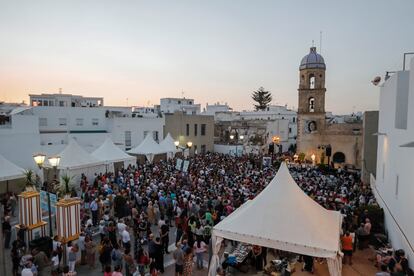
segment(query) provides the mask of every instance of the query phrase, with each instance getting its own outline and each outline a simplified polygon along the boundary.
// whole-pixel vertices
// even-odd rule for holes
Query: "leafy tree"
[[[252,95],[252,99],[258,104],[254,104],[256,110],[265,110],[268,106],[272,100],[272,96],[270,92],[265,90],[262,86],[258,90],[253,92]]]

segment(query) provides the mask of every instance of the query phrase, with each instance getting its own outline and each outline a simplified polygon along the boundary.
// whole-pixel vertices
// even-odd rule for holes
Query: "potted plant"
[[[70,187],[71,185],[72,177],[66,174],[61,177],[62,180],[60,192],[64,195],[64,199],[67,199],[71,197],[71,191]]]
[[[36,186],[37,183],[35,178],[35,174],[33,170],[26,170],[24,171],[25,179],[25,191],[37,191]]]

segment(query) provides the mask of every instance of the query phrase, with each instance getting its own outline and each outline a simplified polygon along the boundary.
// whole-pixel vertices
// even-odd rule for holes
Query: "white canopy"
[[[79,144],[73,139],[71,139],[68,144],[64,149],[59,155],[61,159],[60,160],[59,169],[71,169],[69,170],[75,169],[100,165],[105,163],[96,158],[79,146]]]
[[[290,174],[286,164],[282,163],[279,170],[274,178],[263,191],[252,200],[247,202],[213,228],[213,251],[217,251],[218,242],[223,238],[282,250],[296,253],[319,257],[329,258],[328,265],[331,275],[340,275],[340,265],[337,257],[340,252],[339,240],[342,217],[339,212],[327,210],[306,195],[296,183]],[[213,262],[218,261],[216,256]],[[213,270],[209,274],[214,275]]]
[[[1,155],[0,156],[0,181],[5,181],[12,180],[25,177],[24,176],[24,169],[18,166],[11,162]]]
[[[135,162],[136,158],[127,154],[114,144],[112,140],[108,137],[101,146],[96,149],[92,154],[93,157],[108,164],[110,163],[119,162]]]
[[[177,152],[177,148],[176,147],[173,139],[170,134],[169,132],[164,139],[164,140],[160,142],[160,146],[170,155],[169,158],[170,158]]]
[[[156,142],[154,140],[152,136],[153,135],[148,134],[145,138],[139,145],[132,149],[128,151],[127,152],[131,154],[141,155],[145,155],[150,162],[152,162],[154,155],[159,154],[166,153],[167,151],[163,148]]]

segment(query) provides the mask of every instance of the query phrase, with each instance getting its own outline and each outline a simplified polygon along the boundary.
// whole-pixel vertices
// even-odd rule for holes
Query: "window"
[[[65,107],[65,102],[63,101],[59,101],[59,106],[63,107],[64,105]]]
[[[47,118],[39,118],[39,126],[47,126]]]
[[[99,119],[95,118],[93,118],[92,121],[92,125],[94,126],[98,126],[99,124]]]
[[[49,104],[48,100],[44,100],[43,105],[44,106],[48,106]]]
[[[315,77],[312,73],[309,77],[309,88],[311,89],[315,89]]]
[[[293,123],[295,123],[296,119],[297,118],[293,117]]]
[[[158,131],[153,131],[153,139],[158,142],[159,138],[158,133]]]
[[[201,145],[201,154],[205,154],[206,152],[206,145]]]
[[[189,136],[190,134],[190,125],[188,124],[186,124],[186,136]]]
[[[292,128],[289,127],[289,133],[293,132],[292,131]]]
[[[49,106],[54,106],[54,101],[50,100],[52,101],[49,101]]]
[[[131,131],[125,131],[125,146],[126,150],[132,149],[131,148]]]
[[[192,102],[190,100],[189,105],[192,105]]]
[[[194,124],[194,136],[197,136],[198,132],[198,124]]]
[[[308,102],[309,104],[309,112],[314,112],[315,110],[315,99],[312,97],[310,97]]]
[[[67,124],[67,119],[65,118],[59,118],[59,126],[66,126]]]
[[[178,101],[178,104],[181,104],[181,101]]]
[[[76,126],[83,126],[83,119],[81,118],[77,118],[76,121]]]
[[[206,124],[201,124],[201,136],[205,136],[206,134]]]

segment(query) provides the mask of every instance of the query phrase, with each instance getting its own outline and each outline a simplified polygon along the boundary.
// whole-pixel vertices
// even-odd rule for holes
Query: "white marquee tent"
[[[114,163],[122,162],[125,169],[130,165],[134,165],[136,162],[136,157],[128,155],[117,146],[113,142],[108,136],[103,144],[99,147],[93,152],[92,151],[92,156],[106,164],[108,171],[114,172]]]
[[[1,155],[0,156],[0,181],[7,181],[22,178],[24,177],[24,169],[18,166],[11,162]]]
[[[60,176],[66,174],[72,177],[74,182],[78,182],[80,178],[82,173],[85,174],[89,181],[93,180],[95,174],[101,173],[105,172],[106,167],[104,162],[99,160],[82,148],[79,145],[74,139],[71,139],[68,144],[59,155],[61,159],[58,167]]]
[[[17,184],[17,181],[23,178],[24,178],[24,169],[16,165],[5,158],[4,156],[0,155],[0,182],[6,182],[6,185],[1,185],[0,188],[0,193],[3,193],[9,190],[9,182],[11,182],[12,188],[13,186],[12,191],[16,191],[15,188],[16,190],[15,184]]]
[[[264,190],[252,200],[247,202],[214,227],[212,232],[213,256],[210,267],[209,275],[216,275],[216,271],[219,261],[218,253],[223,238],[306,255],[327,258],[330,274],[336,276],[341,275],[340,231],[343,218],[339,212],[327,210],[305,194],[291,176],[285,163],[282,163],[276,175]]]
[[[149,162],[153,161],[155,155],[160,154],[162,154],[168,152],[163,148],[156,142],[154,140],[152,136],[153,135],[148,134],[142,142],[137,146],[126,152],[130,153],[128,154],[141,155],[145,155]]]
[[[167,152],[167,156],[168,158],[172,158],[175,154],[177,151],[177,149],[174,143],[174,141],[169,132],[164,139],[164,140],[160,142],[160,146]]]

